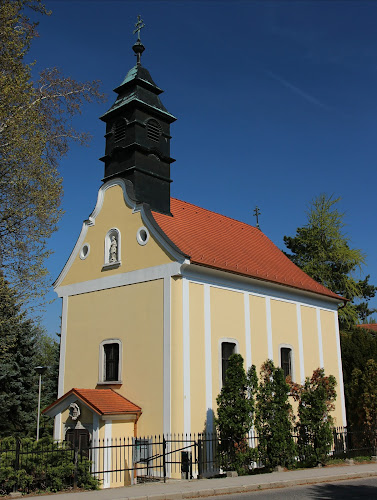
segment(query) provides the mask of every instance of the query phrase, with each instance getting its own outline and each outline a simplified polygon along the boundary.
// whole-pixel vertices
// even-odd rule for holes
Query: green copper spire
[[[141,65],[141,54],[144,52],[145,48],[141,41],[140,37],[140,33],[141,29],[145,27],[145,25],[140,15],[138,15],[138,19],[136,23],[135,24],[135,29],[132,34],[138,34],[138,37],[136,42],[132,47],[134,51],[137,56],[137,65]]]

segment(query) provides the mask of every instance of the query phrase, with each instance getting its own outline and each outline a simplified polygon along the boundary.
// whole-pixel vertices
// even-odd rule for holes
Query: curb
[[[284,480],[271,482],[247,484],[227,487],[203,489],[194,491],[185,491],[173,493],[148,495],[149,496],[138,496],[122,497],[122,500],[180,500],[196,498],[203,498],[213,496],[217,496],[234,494],[265,490],[307,485],[354,479],[359,479],[377,476],[377,471],[359,472],[331,475],[320,477],[296,479]]]

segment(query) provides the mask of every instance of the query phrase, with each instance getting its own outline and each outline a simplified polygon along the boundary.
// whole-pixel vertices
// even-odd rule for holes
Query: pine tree
[[[253,365],[246,375],[243,365],[243,357],[239,354],[234,354],[229,358],[229,362],[224,383],[220,393],[217,397],[217,417],[215,420],[220,439],[221,445],[220,451],[221,457],[221,465],[226,470],[236,470],[240,474],[244,474],[248,472],[249,467],[252,457],[247,442],[247,436],[253,424],[254,412],[254,394],[256,386],[256,381],[255,366]]]
[[[368,301],[375,296],[377,289],[374,285],[369,285],[369,275],[359,281],[352,275],[356,270],[360,270],[365,261],[365,256],[359,249],[350,247],[349,240],[344,232],[344,214],[338,211],[335,206],[341,198],[334,199],[323,194],[313,200],[308,212],[308,224],[298,228],[294,237],[284,236],[284,243],[291,253],[285,253],[294,263],[314,279],[334,292],[349,300],[345,307],[339,309],[339,320],[341,329],[350,327],[360,321],[364,321],[370,315],[376,311],[368,308]]]
[[[42,409],[52,403],[57,399],[58,387],[59,363],[59,342],[52,338],[43,331],[41,331],[37,339],[36,344],[35,366],[45,366],[47,369],[46,373],[42,376],[41,403],[41,407]],[[53,430],[53,419],[44,415],[41,415],[40,426],[40,437],[47,436],[52,436]]]
[[[284,466],[289,467],[293,464],[295,453],[295,447],[293,439],[293,411],[288,399],[290,391],[289,385],[286,382],[282,368],[276,368],[272,360],[267,360],[261,367],[259,387],[257,397],[255,424],[258,435],[258,447],[259,457],[266,468],[270,470],[277,466]]]
[[[3,277],[0,277],[0,293],[7,307],[0,307],[0,339],[2,346],[0,361],[0,436],[17,435],[31,435],[35,432],[36,426],[38,387],[37,378],[35,370],[35,343],[39,333],[39,329],[35,327],[31,321],[25,318],[25,314],[20,312],[20,307],[16,302],[14,294],[10,289]]]

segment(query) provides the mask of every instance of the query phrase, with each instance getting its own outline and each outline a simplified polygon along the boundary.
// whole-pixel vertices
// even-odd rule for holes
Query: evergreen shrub
[[[245,373],[243,357],[239,354],[234,354],[229,357],[229,363],[224,383],[220,393],[217,398],[217,403],[218,407],[217,412],[216,424],[220,439],[220,464],[223,470],[227,471],[232,470],[236,470],[239,475],[244,475],[249,473],[250,465],[255,459],[255,451],[249,447],[247,437],[253,423],[254,415],[254,395],[257,385],[257,379],[254,364],[249,370],[248,374]]]
[[[47,491],[57,492],[72,487],[75,473],[74,451],[67,442],[55,442],[50,438],[42,438],[38,442],[28,438],[19,440],[18,467],[15,467],[16,461],[16,439],[11,437],[0,440],[0,494],[7,495],[15,489],[24,493]],[[80,456],[77,465],[77,487],[85,489],[97,489],[99,485],[99,480],[93,477],[90,473],[91,462],[84,456]]]
[[[299,422],[296,427],[298,435],[298,452],[301,462],[307,466],[315,466],[319,464],[324,464],[328,459],[328,455],[332,445],[333,439],[333,420],[329,412],[334,410],[334,404],[336,397],[336,380],[334,376],[325,376],[324,368],[319,368],[313,371],[312,378],[307,377],[303,385],[291,383],[292,393],[295,400],[299,402],[298,411]]]
[[[295,460],[296,449],[293,437],[293,422],[294,420],[292,408],[288,400],[290,388],[286,382],[282,368],[276,368],[272,360],[267,360],[261,367],[259,388],[257,396],[256,413],[255,423],[258,436],[258,452],[260,461],[268,471],[278,466],[292,467]]]

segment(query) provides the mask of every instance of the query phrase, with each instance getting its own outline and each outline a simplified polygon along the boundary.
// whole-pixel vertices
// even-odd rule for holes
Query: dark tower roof
[[[159,96],[163,91],[154,82],[148,70],[141,66],[140,58],[144,48],[139,37],[133,48],[138,58],[137,64],[129,70],[121,84],[113,90],[118,94],[115,102],[105,114],[100,117],[106,124],[106,147],[105,154],[101,159],[105,164],[104,182],[114,177],[121,177],[132,182],[137,201],[149,204],[152,210],[170,215],[170,164],[175,161],[170,156],[170,124],[177,119],[168,112],[162,103]]]
[[[154,82],[148,70],[140,65],[136,65],[129,70],[122,83],[116,88],[113,90],[119,95],[113,105],[105,114],[100,117],[101,120],[106,121],[106,118],[121,107],[129,105],[133,102],[150,107],[156,112],[164,113],[162,114],[170,123],[176,120],[174,116],[168,112],[158,96],[163,92]]]

